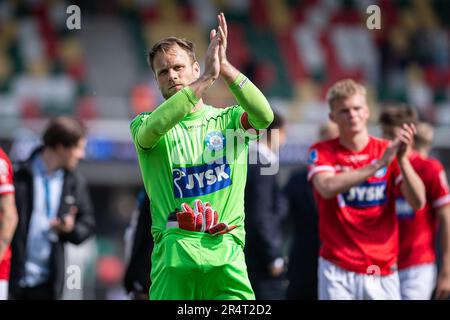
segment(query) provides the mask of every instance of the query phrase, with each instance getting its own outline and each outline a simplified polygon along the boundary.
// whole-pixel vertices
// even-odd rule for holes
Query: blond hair
[[[327,93],[326,100],[331,108],[333,102],[340,99],[345,99],[350,97],[357,93],[359,93],[366,96],[367,92],[364,86],[351,79],[345,79],[337,82],[330,87]]]
[[[153,72],[155,72],[153,64],[154,59],[157,53],[160,52],[166,53],[174,47],[178,45],[182,49],[187,53],[192,63],[195,63],[197,60],[195,54],[195,47],[194,43],[188,40],[183,38],[172,37],[168,37],[160,40],[156,43],[153,46],[149,51],[147,57],[147,61]]]

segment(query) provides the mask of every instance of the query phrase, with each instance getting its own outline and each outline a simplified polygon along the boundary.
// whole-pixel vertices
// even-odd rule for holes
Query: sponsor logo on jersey
[[[212,193],[224,188],[232,184],[230,173],[230,167],[225,158],[225,157],[219,161],[212,163],[189,167],[177,167],[172,170],[173,178],[173,185],[175,198],[183,198],[200,196]]]
[[[369,157],[369,155],[367,154],[360,154],[356,155],[350,155],[347,157],[348,161],[353,162],[357,162],[366,161]]]
[[[380,182],[366,182],[358,186],[352,187],[348,192],[343,194],[343,198],[347,206],[358,207],[368,207],[381,205],[386,202],[386,181],[382,181]]]
[[[308,159],[308,163],[311,164],[315,164],[313,163],[317,162],[318,158],[318,153],[316,149],[312,149],[309,153]]]
[[[410,219],[414,218],[415,213],[413,209],[403,197],[398,197],[395,202],[395,206],[397,215],[399,219]]]
[[[206,135],[205,140],[206,147],[210,150],[219,151],[223,149],[225,144],[225,138],[221,132],[219,131],[212,131]]]
[[[205,124],[197,124],[195,125],[186,126],[188,127],[185,129],[189,130],[198,129],[202,128],[206,126]]]

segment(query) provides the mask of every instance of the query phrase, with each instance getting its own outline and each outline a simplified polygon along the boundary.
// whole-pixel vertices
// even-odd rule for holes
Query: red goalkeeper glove
[[[188,204],[184,203],[181,206],[182,210],[181,212],[177,212],[176,214],[179,228],[191,231],[201,231],[201,227],[203,223],[203,215],[195,212],[194,211]]]
[[[213,235],[218,235],[226,233],[232,230],[237,227],[236,225],[230,226],[227,225],[227,223],[223,222],[218,223],[218,215],[217,211],[212,208],[209,202],[204,203],[204,216],[205,226],[204,231],[209,233]]]
[[[236,225],[230,226],[223,222],[218,223],[218,215],[217,211],[212,208],[209,202],[204,203],[203,205],[202,201],[197,199],[194,204],[194,210],[188,204],[184,203],[182,205],[182,212],[177,212],[177,217],[178,223],[180,228],[191,231],[206,232],[213,235],[217,235],[226,233],[232,230],[237,227]]]

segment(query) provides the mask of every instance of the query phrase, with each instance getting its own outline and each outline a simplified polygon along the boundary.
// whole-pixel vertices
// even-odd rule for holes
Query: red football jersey
[[[0,195],[11,194],[9,193],[14,193],[13,176],[13,172],[11,164],[9,159],[0,147]],[[11,253],[9,246],[3,257],[0,257],[0,280],[9,280],[10,265]]]
[[[435,245],[435,239],[438,221],[435,210],[443,206],[450,204],[450,197],[448,184],[445,172],[443,166],[438,160],[430,158],[425,158],[414,151],[410,156],[410,161],[414,169],[423,181],[426,191],[426,204],[424,208],[420,210],[414,210],[409,206],[401,195],[399,188],[396,188],[396,208],[399,221],[399,252],[398,263],[399,269],[401,269],[420,264],[428,263],[432,263],[436,260]]]
[[[322,244],[320,254],[324,258],[346,270],[355,272],[372,274],[379,271],[381,275],[391,274],[396,268],[398,249],[398,226],[395,211],[395,202],[394,193],[395,183],[401,181],[400,171],[395,160],[387,167],[382,168],[360,185],[353,187],[347,192],[330,199],[324,199],[315,189],[314,192],[319,214],[319,236]],[[342,146],[338,138],[317,143],[310,148],[308,172],[308,181],[312,179],[315,174],[322,172],[330,172],[339,173],[360,168],[372,163],[381,158],[389,142],[370,136],[369,142],[361,152],[354,152]]]

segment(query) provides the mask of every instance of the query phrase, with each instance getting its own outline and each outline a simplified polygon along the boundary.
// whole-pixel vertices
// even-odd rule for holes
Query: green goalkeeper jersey
[[[246,131],[242,131],[240,120],[244,110],[241,106],[235,106],[224,109],[215,108],[205,104],[200,110],[188,114],[165,134],[150,151],[140,147],[135,138],[140,126],[151,113],[144,113],[138,116],[131,124],[131,130],[135,143],[144,184],[151,201],[152,225],[152,235],[157,243],[166,227],[169,214],[176,211],[184,201],[192,206],[195,199],[200,199],[204,202],[210,202],[213,208],[217,210],[219,217],[219,221],[239,226],[231,232],[243,246],[245,237],[244,226],[244,190],[246,182],[247,168],[248,140],[252,136]]]
[[[218,213],[219,221],[238,226],[231,233],[242,246],[245,242],[244,219],[244,194],[247,172],[248,139],[255,138],[255,130],[245,131],[241,122],[244,118],[246,128],[266,129],[273,120],[273,113],[267,100],[255,85],[241,73],[229,87],[239,105],[222,109],[204,105],[199,110],[192,112],[193,108],[200,102],[190,87],[186,87],[169,98],[151,113],[144,113],[136,117],[131,124],[131,133],[137,152],[141,173],[146,190],[151,202],[152,226],[152,234],[156,244],[160,241],[171,213],[176,212],[184,201],[192,206],[195,199],[199,199],[203,202],[209,202]]]

